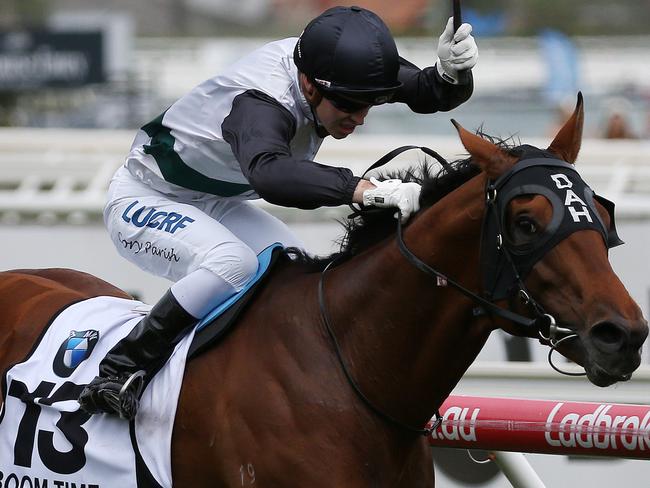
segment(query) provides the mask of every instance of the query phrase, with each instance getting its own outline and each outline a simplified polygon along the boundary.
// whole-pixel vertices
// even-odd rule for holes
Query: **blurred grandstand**
[[[330,0],[245,0],[234,2],[223,0],[157,0],[134,2],[115,0],[109,2],[70,0],[7,0],[0,11],[0,125],[41,127],[130,128],[141,126],[193,85],[215,74],[221,67],[268,40],[297,34],[312,16],[336,3]],[[610,96],[628,99],[636,134],[647,135],[647,111],[650,98],[650,65],[647,61],[650,27],[643,19],[650,17],[650,3],[626,0],[612,4],[600,0],[563,2],[556,1],[464,0],[465,19],[473,23],[482,58],[475,69],[476,89],[473,98],[454,114],[474,128],[487,121],[491,130],[506,134],[518,130],[523,136],[544,134],[553,123],[557,109],[580,88],[587,96],[588,130],[595,136]],[[399,52],[422,68],[434,63],[437,38],[449,14],[450,2],[418,0],[401,1],[369,0],[355,2],[378,11],[399,37]],[[35,33],[56,33],[95,32],[101,34],[101,82],[91,79],[36,83],[36,67],[25,68],[25,59],[38,59],[38,53],[57,48],[34,40]],[[366,133],[390,133],[401,127],[410,133],[449,134],[446,117],[405,116],[407,111],[395,106],[375,110]],[[12,69],[24,75],[2,84]],[[513,128],[512,120],[523,120]],[[32,51],[27,46],[32,35]]]

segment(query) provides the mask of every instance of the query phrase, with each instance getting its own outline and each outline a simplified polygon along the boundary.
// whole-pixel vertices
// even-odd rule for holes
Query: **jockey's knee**
[[[258,260],[257,256],[249,247],[242,243],[230,243],[227,245],[220,245],[210,250],[201,264],[201,267],[214,273],[223,279],[237,291],[241,290],[250,280],[256,274],[258,267]]]

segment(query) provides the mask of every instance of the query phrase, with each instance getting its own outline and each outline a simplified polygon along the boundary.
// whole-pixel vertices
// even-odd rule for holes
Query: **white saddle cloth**
[[[73,304],[61,312],[47,328],[24,361],[10,367],[3,377],[4,402],[0,416],[0,486],[36,486],[90,488],[171,488],[171,435],[187,354],[193,332],[181,342],[168,362],[144,391],[137,418],[132,423],[104,414],[89,416],[80,410],[76,399],[81,389],[97,375],[99,362],[116,343],[129,333],[150,307],[137,301],[108,297],[98,297]]]

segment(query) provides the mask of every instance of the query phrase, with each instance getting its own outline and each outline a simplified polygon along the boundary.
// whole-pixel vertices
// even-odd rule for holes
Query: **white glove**
[[[478,48],[474,39],[471,35],[472,30],[472,26],[464,22],[454,34],[453,27],[453,18],[449,18],[445,28],[439,39],[438,50],[438,61],[436,65],[438,72],[445,80],[455,84],[458,84],[458,71],[467,70],[473,68],[477,62],[478,58]]]
[[[406,223],[410,215],[419,210],[419,199],[421,188],[419,184],[412,182],[405,183],[398,179],[392,179],[380,181],[371,176],[370,181],[377,187],[363,191],[363,204],[367,206],[386,207],[397,207],[401,212],[401,222]],[[397,217],[397,212],[394,217]]]

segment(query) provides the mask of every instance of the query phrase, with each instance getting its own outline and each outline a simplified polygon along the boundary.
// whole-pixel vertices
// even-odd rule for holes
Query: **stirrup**
[[[110,378],[97,377],[83,390],[79,398],[79,402],[82,409],[90,414],[105,413],[116,415],[123,419],[132,420],[135,416],[137,412],[139,404],[139,399],[144,386],[145,371],[139,371],[132,374],[127,378],[108,377]]]
[[[110,404],[113,409],[122,419],[131,420],[135,418],[139,405],[139,400],[144,386],[145,372],[143,369],[129,376],[115,398],[114,394],[106,397],[106,401]]]
[[[125,395],[132,385],[134,390],[133,392],[139,400],[139,398],[143,388],[144,382],[145,372],[144,370],[140,370],[130,376],[126,381],[122,387],[119,393],[120,398]]]

